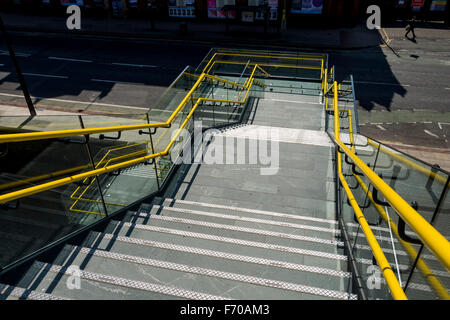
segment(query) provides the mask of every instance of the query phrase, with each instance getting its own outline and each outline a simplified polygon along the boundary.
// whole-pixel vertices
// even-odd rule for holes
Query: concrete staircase
[[[268,87],[264,99],[254,99],[245,109],[245,122],[216,130],[202,151],[204,163],[181,164],[160,198],[154,198],[151,203],[142,203],[139,209],[116,217],[103,229],[90,232],[84,240],[67,244],[51,262],[35,261],[15,286],[0,285],[0,299],[204,299],[255,299],[325,299],[352,300],[358,297],[352,293],[352,278],[336,218],[333,146],[324,130],[324,114],[319,96],[274,92]],[[228,122],[230,114],[234,123],[245,108],[237,104],[233,112],[229,112],[229,106],[204,104],[196,118],[217,126],[217,121]],[[357,261],[368,267],[373,264],[373,255],[363,236],[357,237],[362,232],[356,222],[347,224],[349,235],[356,238]],[[389,230],[383,227],[373,226],[389,261],[394,259]],[[154,174],[142,165],[125,169],[122,175],[154,180]],[[422,297],[424,292],[432,291],[424,282],[410,284],[408,296]],[[409,259],[406,251],[397,250],[400,271],[408,272]],[[250,159],[255,150],[268,151],[265,155],[271,157]],[[272,169],[269,174],[262,174],[263,170]],[[433,258],[423,254],[425,260]]]
[[[255,145],[272,144],[272,155],[279,155],[274,172],[269,175],[261,175],[262,169],[268,166],[259,159],[255,163],[233,164],[223,162],[182,165],[168,186],[163,196],[141,206],[137,212],[130,211],[118,220],[112,220],[102,232],[92,231],[84,242],[66,246],[51,264],[36,261],[16,286],[34,293],[39,298],[39,293],[70,299],[338,299],[357,299],[351,292],[351,275],[347,270],[347,258],[343,253],[343,243],[335,220],[332,160],[332,146],[323,130],[323,120],[318,97],[266,93],[267,98],[251,105],[253,116],[246,124],[225,128],[214,135],[205,152],[222,147],[222,142],[227,139],[243,145],[247,157]],[[74,275],[80,278],[80,289],[68,290]],[[228,147],[225,157],[233,155],[236,160],[241,150]],[[279,108],[275,114],[272,108]],[[289,119],[284,116],[291,112]]]

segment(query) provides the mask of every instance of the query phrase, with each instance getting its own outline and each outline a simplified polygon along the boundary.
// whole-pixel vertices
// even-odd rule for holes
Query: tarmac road
[[[41,104],[66,108],[72,111],[106,110],[138,113],[151,106],[187,64],[196,67],[213,45],[208,43],[153,40],[128,40],[87,37],[66,37],[59,35],[24,33],[10,33],[13,44],[32,96],[37,97]],[[330,65],[336,65],[336,79],[342,79],[353,73],[355,81],[361,131],[378,139],[414,145],[423,145],[449,149],[447,123],[450,123],[450,39],[425,39],[416,44],[399,38],[393,40],[389,47],[347,51],[343,50],[327,51]],[[0,45],[0,102],[7,104],[24,104],[21,91],[3,41]]]

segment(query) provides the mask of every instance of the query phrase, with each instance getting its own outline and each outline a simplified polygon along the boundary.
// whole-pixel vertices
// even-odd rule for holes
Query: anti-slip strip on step
[[[220,209],[232,211],[249,213],[261,215],[292,219],[324,223],[333,224],[335,225],[339,223],[334,220],[330,220],[312,217],[297,215],[276,212],[245,208],[213,204],[206,203],[186,200],[173,199],[169,198],[165,198],[163,202],[169,202],[171,206],[178,204],[176,203],[182,204],[204,207]],[[389,229],[377,226],[371,226],[371,229],[385,232],[389,232]],[[346,226],[356,227],[360,227],[360,225],[356,223],[346,223]],[[406,233],[410,235],[415,235],[411,231]]]
[[[243,212],[256,214],[276,217],[293,219],[300,220],[304,220],[318,222],[333,224],[337,224],[337,221],[318,218],[305,216],[296,215],[276,212],[245,208],[229,206],[199,202],[184,200],[165,198],[164,201],[169,201],[172,205],[177,203],[190,205],[197,206],[214,208],[227,210],[234,211],[239,211]]]
[[[251,284],[303,293],[338,299],[352,300],[356,300],[357,296],[343,292],[313,287],[286,282],[267,279],[263,278],[232,273],[198,267],[191,266],[145,258],[110,252],[99,250],[95,250],[88,248],[76,248],[75,251],[85,254],[94,255],[100,257],[138,264],[177,271],[195,274],[203,276],[219,278],[234,281],[243,282]]]
[[[338,246],[344,246],[343,242],[334,240],[330,240],[318,238],[285,233],[268,231],[266,230],[257,229],[241,227],[229,225],[220,224],[201,221],[165,216],[155,215],[151,215],[151,219],[154,220],[174,222],[184,224],[200,226],[218,229],[234,231],[268,236],[308,242],[312,242],[317,243]],[[135,216],[142,218],[148,218],[148,215],[143,215],[134,213],[134,217]]]
[[[239,239],[223,237],[214,235],[193,232],[167,228],[163,227],[139,224],[135,224],[126,222],[119,222],[115,222],[117,228],[123,227],[137,229],[146,231],[163,233],[168,234],[185,237],[189,237],[198,239],[215,241],[219,242],[228,243],[234,245],[241,245],[284,252],[318,257],[337,260],[347,261],[347,257],[343,255],[324,252],[291,247],[282,246]],[[367,260],[371,265],[371,260]]]
[[[209,256],[212,257],[262,265],[266,266],[313,273],[321,274],[339,277],[348,278],[352,275],[350,273],[336,270],[293,263],[275,260],[241,255],[205,249],[165,243],[149,240],[140,239],[121,236],[115,236],[111,234],[99,234],[97,238],[100,239],[117,241],[144,246],[149,246],[162,249],[177,251],[199,255]]]
[[[118,227],[122,226],[126,228],[131,228],[154,232],[169,234],[186,237],[190,237],[199,239],[208,240],[241,245],[279,251],[297,254],[320,257],[330,259],[346,261],[347,257],[343,255],[336,254],[319,251],[283,246],[238,239],[185,231],[181,230],[155,226],[116,221],[115,223]],[[357,262],[367,265],[372,265],[373,261],[370,259],[360,258],[356,258]],[[437,270],[433,270],[433,273],[437,276],[450,277],[450,274]],[[365,245],[355,245],[356,248],[368,251],[371,250],[369,246]],[[400,271],[409,270],[410,266],[408,265],[399,264]],[[393,249],[382,249],[388,253],[393,253]],[[407,255],[407,252],[399,251],[405,255]],[[142,215],[139,217],[149,217],[146,215]],[[158,216],[152,215],[152,219]],[[397,249],[396,254],[400,253]]]
[[[3,284],[0,284],[0,297],[6,299],[11,296],[11,297],[15,297],[20,299],[35,300],[69,300],[71,299],[56,296],[49,294],[35,291]]]
[[[172,296],[195,300],[226,300],[227,298],[203,293],[162,285],[138,281],[112,276],[90,272],[84,270],[80,270],[79,275],[81,279],[90,280],[92,281],[106,283],[118,286],[152,292]],[[72,274],[63,267],[44,263],[36,261],[34,265],[38,268],[55,273],[71,276]]]
[[[241,221],[258,223],[271,225],[290,228],[323,232],[330,233],[335,235],[341,232],[339,230],[333,229],[313,226],[296,224],[292,223],[261,219],[251,218],[246,217],[215,213],[195,210],[178,208],[164,206],[154,205],[154,208],[160,208],[161,210],[165,210],[174,212],[187,213],[195,215],[207,216],[220,218]]]

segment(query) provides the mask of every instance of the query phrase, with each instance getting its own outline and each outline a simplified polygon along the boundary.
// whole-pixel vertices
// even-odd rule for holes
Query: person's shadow
[[[414,35],[411,39],[409,36],[405,36],[408,40],[416,44],[417,44],[417,41],[415,36]]]

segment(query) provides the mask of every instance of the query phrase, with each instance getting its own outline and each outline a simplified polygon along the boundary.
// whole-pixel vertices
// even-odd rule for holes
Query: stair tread
[[[171,262],[153,258],[148,258],[82,247],[73,247],[73,251],[76,257],[70,262],[81,263],[86,259],[90,260],[85,266],[86,270],[104,274],[115,274],[115,276],[125,273],[130,280],[136,280],[145,277],[164,284],[175,284],[179,288],[185,288],[190,290],[194,287],[202,288],[202,292],[213,292],[210,294],[236,298],[273,298],[279,296],[295,298],[302,294],[339,299],[354,299],[355,297],[344,292],[299,284],[286,281],[274,280],[256,275],[229,272],[198,266],[193,266],[192,264]],[[240,284],[238,290],[234,290],[236,284]],[[253,293],[255,288],[259,288],[257,293]],[[253,269],[250,273],[256,273]]]

